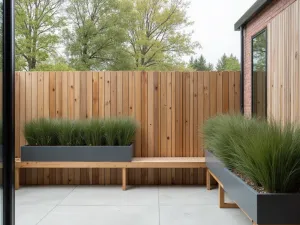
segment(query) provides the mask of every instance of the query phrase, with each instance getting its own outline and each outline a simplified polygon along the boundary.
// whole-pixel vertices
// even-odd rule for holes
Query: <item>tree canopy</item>
[[[17,0],[15,5],[16,17],[16,69],[26,69],[31,70],[36,68],[37,64],[47,60],[51,56],[56,54],[56,46],[59,42],[58,28],[62,28],[64,25],[63,18],[59,12],[62,6],[63,0]]]
[[[219,71],[239,71],[240,69],[240,64],[238,59],[232,54],[229,56],[228,57],[225,53],[218,61],[218,62],[216,66],[216,70]]]
[[[169,69],[180,62],[182,56],[186,55],[193,54],[195,49],[199,47],[199,43],[191,41],[191,33],[187,32],[184,32],[184,29],[190,27],[193,23],[188,19],[186,11],[188,6],[187,2],[183,0],[123,0],[123,2],[130,6],[131,10],[128,15],[128,50],[134,61],[134,69]]]
[[[116,0],[92,0],[69,0],[67,9],[67,13],[71,26],[64,33],[67,54],[69,57],[70,63],[76,70],[97,70],[106,69],[114,64],[121,63],[123,67],[128,59],[123,50],[126,39],[126,24],[121,15],[120,2]]]
[[[215,68],[214,67],[212,63],[207,63],[207,62],[204,56],[201,54],[199,58],[195,58],[195,60],[192,56],[189,63],[189,66],[195,70],[200,71],[211,71]]]
[[[189,5],[188,0],[58,0],[16,0],[16,70],[41,70],[54,68],[84,70],[183,70],[187,69],[184,57],[191,55],[200,47],[199,43],[192,40],[192,31],[189,31],[193,23],[188,17],[187,12]],[[64,62],[53,63],[53,59],[59,57],[64,57]]]

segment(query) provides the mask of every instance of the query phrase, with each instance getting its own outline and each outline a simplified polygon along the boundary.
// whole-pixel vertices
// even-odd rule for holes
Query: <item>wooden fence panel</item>
[[[102,72],[16,72],[16,155],[20,157],[20,146],[26,144],[23,134],[24,123],[30,120],[43,117],[48,118],[58,118],[81,119],[112,117],[132,116],[139,121],[140,126],[137,132],[135,147],[135,157],[176,157],[185,156],[189,157],[204,156],[203,146],[204,146],[201,130],[205,120],[220,113],[239,113],[240,99],[240,72],[174,72],[106,71]],[[21,184],[121,184],[121,171],[114,169],[67,169],[29,169],[21,171]],[[205,174],[203,169],[129,169],[128,184],[205,184]]]

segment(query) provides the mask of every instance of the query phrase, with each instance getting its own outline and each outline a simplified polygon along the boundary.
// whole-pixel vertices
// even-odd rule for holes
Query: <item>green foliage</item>
[[[199,58],[195,58],[195,60],[193,57],[191,58],[189,63],[190,67],[191,67],[197,71],[212,71],[214,68],[213,64],[209,63],[208,64],[204,56],[202,54]]]
[[[218,61],[216,68],[217,71],[240,71],[240,64],[237,58],[231,54],[230,56],[227,56],[225,53]]]
[[[229,116],[219,116],[207,121],[204,127],[205,144],[207,148],[211,150],[217,157],[221,159],[228,168],[236,171],[252,181],[256,185],[263,188],[265,191],[273,193],[281,193],[296,192],[300,190],[300,128],[289,124],[283,126],[278,123],[255,119],[247,119],[240,116],[235,117]]]
[[[70,58],[71,66],[78,70],[100,70],[107,69],[114,66],[117,69],[129,69],[128,62],[129,55],[123,49],[126,38],[126,24],[123,19],[123,15],[120,9],[120,4],[119,0],[92,0],[69,0],[67,11],[70,27],[64,31],[64,36],[66,44],[66,49]]]
[[[56,32],[57,28],[61,28],[64,24],[63,19],[60,15],[59,11],[63,2],[62,0],[17,0],[15,5],[16,15],[16,61],[17,69],[25,69],[30,70],[35,69],[38,64],[49,59],[50,55],[55,54],[56,45],[59,41],[59,36]]]
[[[105,124],[103,120],[93,119],[88,121],[87,121],[85,125],[83,134],[84,140],[86,145],[91,146],[101,146],[106,144],[105,136],[104,131],[105,133],[104,124]]]
[[[109,119],[105,119],[101,120],[97,119],[80,121],[74,120],[68,120],[64,119],[62,120],[42,119],[34,120],[25,124],[24,134],[29,146],[57,146],[59,145],[66,146],[99,146],[103,145],[114,146],[127,146],[133,143],[138,125],[136,121],[130,118],[113,118]]]
[[[196,42],[191,41],[191,33],[185,32],[186,28],[189,28],[193,23],[188,18],[187,13],[188,3],[184,0],[121,0],[122,4],[126,9],[126,16],[124,19],[128,21],[128,31],[127,50],[132,58],[133,69],[144,70],[167,70],[173,69],[173,66],[178,64],[183,61],[181,59],[183,55],[193,54],[196,49],[201,46]]]
[[[134,119],[130,118],[124,118],[118,120],[118,124],[117,139],[118,145],[125,146],[129,145],[132,143],[133,143],[138,125],[136,121]]]
[[[47,119],[41,118],[43,119],[34,120],[25,124],[24,131],[24,136],[28,143],[28,145],[35,146],[41,146],[39,145],[46,146],[51,146],[58,145],[59,141],[58,140],[58,134],[59,124],[57,120],[53,120]]]
[[[106,119],[104,123],[104,134],[105,140],[107,144],[107,145],[114,146],[112,145],[117,145],[118,141],[117,136],[119,128],[118,125],[118,121],[115,119]]]
[[[116,145],[125,146],[129,145],[133,143],[138,125],[136,121],[134,119],[128,118],[116,118],[114,119],[110,119],[104,120],[104,135],[107,145]]]
[[[55,64],[40,64],[35,67],[37,68],[30,70],[33,71],[75,71],[75,69],[71,68],[68,64],[64,63],[57,63]]]
[[[59,120],[58,129],[57,131],[58,135],[58,145],[65,146],[77,146],[84,145],[84,137],[83,139],[84,131],[84,125],[82,121],[78,121],[64,120]]]

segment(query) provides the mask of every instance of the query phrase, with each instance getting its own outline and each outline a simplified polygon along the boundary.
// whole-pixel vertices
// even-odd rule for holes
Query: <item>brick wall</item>
[[[251,115],[251,58],[251,46],[252,36],[263,29],[266,28],[270,21],[282,11],[297,0],[274,0],[272,4],[267,7],[246,25],[245,32],[245,37],[244,42],[245,46],[244,59],[244,110],[246,115]]]

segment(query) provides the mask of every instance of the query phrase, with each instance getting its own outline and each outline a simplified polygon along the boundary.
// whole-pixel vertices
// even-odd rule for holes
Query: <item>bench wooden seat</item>
[[[126,191],[127,179],[127,169],[132,168],[206,168],[205,157],[156,157],[148,158],[142,157],[144,158],[135,158],[130,162],[27,162],[29,161],[23,162],[18,157],[15,161],[15,189],[19,189],[19,178],[20,168],[118,168],[122,169],[122,189]]]

